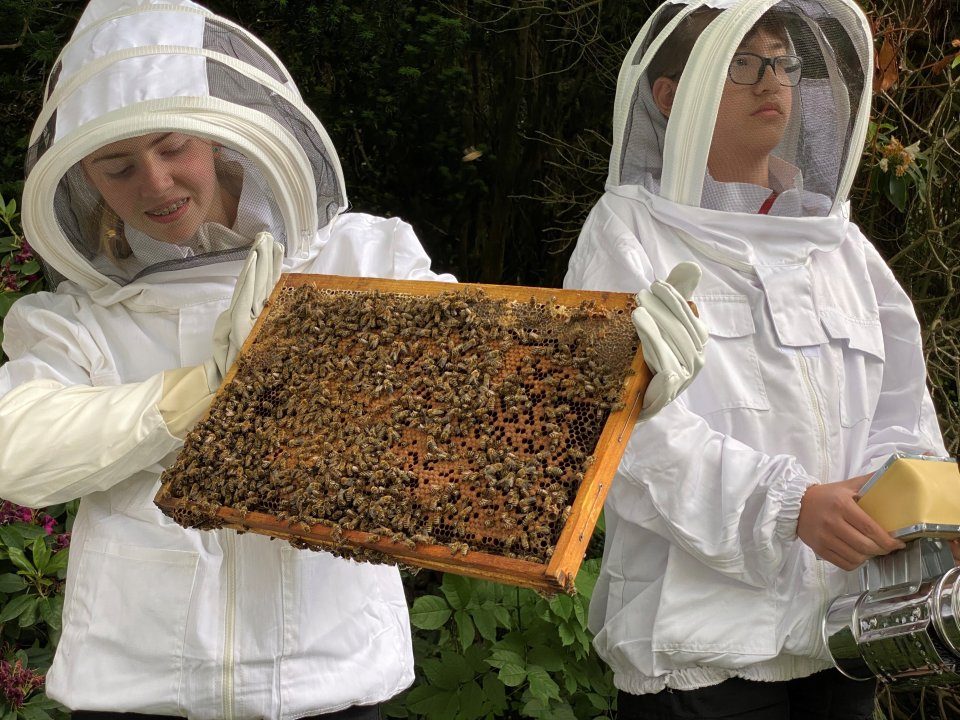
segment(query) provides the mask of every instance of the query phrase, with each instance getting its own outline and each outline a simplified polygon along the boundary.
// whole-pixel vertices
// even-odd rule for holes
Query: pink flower
[[[0,290],[4,290],[16,292],[20,289],[20,279],[18,275],[7,268],[4,268],[0,277]]]
[[[47,535],[49,535],[53,533],[56,523],[56,519],[49,515],[45,514],[41,523]]]
[[[0,661],[0,691],[13,710],[17,709],[23,706],[30,694],[44,685],[44,675],[36,672],[29,668],[22,665],[21,660],[17,659],[12,663],[7,660]]]
[[[33,511],[28,508],[23,507],[7,501],[3,501],[2,505],[0,505],[0,525],[15,522],[31,522],[33,519]]]
[[[69,547],[71,537],[70,533],[63,533],[57,535],[54,541],[54,549],[55,551],[63,549]]]

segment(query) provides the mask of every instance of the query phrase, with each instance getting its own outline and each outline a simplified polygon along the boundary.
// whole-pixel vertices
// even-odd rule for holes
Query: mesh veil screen
[[[825,215],[831,210],[857,118],[865,77],[862,59],[868,56],[863,38],[852,36],[840,21],[818,3],[805,0],[784,0],[765,13],[753,27],[746,28],[731,63],[714,123],[705,117],[703,133],[713,131],[700,205],[709,209],[791,216]],[[683,18],[653,57],[637,88],[624,139],[621,183],[640,184],[659,194],[670,100],[659,77],[681,83],[698,80],[682,73],[692,47],[721,11],[704,7]],[[665,5],[643,47],[643,53],[680,7]]]
[[[249,159],[227,147],[203,138],[180,134],[159,132],[131,138],[104,146],[70,168],[55,191],[55,213],[64,235],[97,270],[123,284],[151,272],[193,266],[205,262],[242,257],[258,231],[269,231],[282,243],[284,236],[279,211],[259,170]]]

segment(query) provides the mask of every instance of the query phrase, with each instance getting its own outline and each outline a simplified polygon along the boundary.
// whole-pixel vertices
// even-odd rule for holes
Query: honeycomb
[[[572,307],[548,299],[510,300],[454,286],[438,295],[332,289],[303,284],[278,289],[205,418],[192,430],[175,462],[164,474],[158,505],[185,527],[222,527],[225,507],[238,519],[259,512],[300,530],[282,533],[299,546],[313,547],[311,529],[325,528],[322,549],[359,560],[397,563],[397,557],[350,542],[344,533],[358,530],[401,547],[445,546],[455,557],[477,552],[543,564],[551,559],[609,415],[623,408],[624,391],[639,344],[626,307],[612,310],[588,301]]]

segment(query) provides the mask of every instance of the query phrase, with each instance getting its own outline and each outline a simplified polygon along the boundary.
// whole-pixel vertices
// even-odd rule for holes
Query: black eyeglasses
[[[743,85],[753,85],[760,82],[768,66],[773,70],[774,75],[781,86],[795,86],[800,82],[802,75],[802,59],[795,55],[781,55],[773,57],[766,57],[751,53],[735,53],[728,70],[728,76],[733,83]]]

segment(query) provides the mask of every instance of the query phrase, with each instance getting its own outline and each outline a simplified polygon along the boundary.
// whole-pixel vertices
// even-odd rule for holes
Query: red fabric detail
[[[768,214],[777,197],[778,197],[778,193],[774,191],[768,197],[761,206],[757,214],[761,214],[765,215]]]

